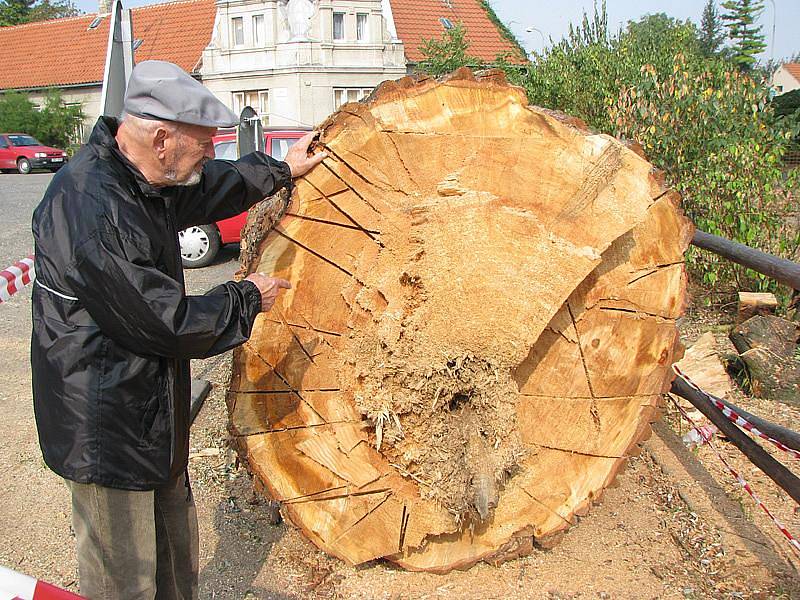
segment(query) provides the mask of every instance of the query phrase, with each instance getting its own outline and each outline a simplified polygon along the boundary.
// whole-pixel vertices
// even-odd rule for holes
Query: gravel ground
[[[228,449],[224,397],[230,354],[192,363],[194,376],[208,378],[216,385],[192,430],[190,471],[198,504],[201,542],[200,598],[236,599],[245,598],[548,598],[800,598],[796,560],[787,553],[786,545],[719,467],[704,447],[694,455],[699,461],[683,450],[667,428],[652,439],[596,507],[554,548],[497,566],[479,564],[467,571],[440,575],[405,572],[382,560],[352,568],[320,552],[289,524],[272,525],[274,514],[267,502],[253,492],[250,478]],[[0,392],[0,547],[0,564],[77,591],[77,578],[67,488],[42,464],[32,414],[28,352],[30,329],[30,291],[26,288],[0,307],[5,381]],[[30,215],[51,175],[0,175],[0,195],[5,211],[6,234],[0,241],[0,254],[8,264],[31,252]],[[236,248],[226,248],[214,266],[186,273],[189,293],[201,293],[234,273]],[[800,528],[793,506],[720,441],[723,449],[788,523],[798,533]],[[736,398],[745,408],[792,427],[800,428],[800,415],[790,408],[747,398]],[[683,322],[684,338],[689,342],[705,330],[715,330],[724,339],[719,316],[694,314]],[[713,488],[733,499],[732,508],[713,502]]]

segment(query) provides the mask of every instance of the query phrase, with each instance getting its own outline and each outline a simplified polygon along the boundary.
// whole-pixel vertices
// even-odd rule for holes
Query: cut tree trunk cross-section
[[[405,79],[384,84],[364,103],[347,104],[324,124],[321,142],[330,157],[298,182],[286,217],[268,233],[263,216],[256,216],[246,236],[245,270],[272,273],[292,282],[272,311],[259,317],[249,342],[236,352],[228,399],[232,431],[253,475],[282,506],[286,516],[322,549],[355,564],[384,556],[407,568],[442,572],[484,559],[501,560],[552,542],[595,502],[648,433],[662,393],[670,388],[670,365],[680,351],[675,321],[684,308],[685,286],[683,255],[694,230],[678,209],[678,199],[641,156],[610,136],[592,134],[579,122],[527,105],[525,94],[495,73],[477,78],[464,69],[444,81]]]

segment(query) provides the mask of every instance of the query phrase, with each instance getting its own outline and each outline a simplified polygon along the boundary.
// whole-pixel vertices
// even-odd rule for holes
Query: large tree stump
[[[528,107],[524,93],[495,73],[478,79],[464,69],[444,81],[405,79],[384,84],[365,103],[347,104],[324,124],[321,142],[331,156],[299,182],[286,218],[262,239],[248,268],[288,278],[294,287],[282,295],[273,311],[259,317],[251,340],[236,353],[228,398],[231,430],[254,476],[282,506],[286,516],[322,549],[354,564],[384,556],[410,569],[445,571],[484,559],[501,560],[530,550],[533,541],[551,543],[596,501],[649,431],[661,394],[669,389],[670,367],[678,350],[675,320],[683,311],[685,291],[683,256],[693,230],[679,210],[677,194],[665,189],[649,163],[622,143],[544,110]]]

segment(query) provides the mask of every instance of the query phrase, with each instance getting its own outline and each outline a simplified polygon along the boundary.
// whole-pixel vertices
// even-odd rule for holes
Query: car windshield
[[[27,135],[9,135],[8,137],[13,146],[37,146],[41,143],[31,136]]]

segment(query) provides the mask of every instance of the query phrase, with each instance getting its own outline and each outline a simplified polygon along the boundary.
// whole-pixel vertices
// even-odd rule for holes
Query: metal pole
[[[749,247],[743,244],[697,230],[691,243],[696,246],[713,252],[725,258],[770,277],[796,290],[800,290],[800,264]]]
[[[117,117],[121,116],[126,88],[133,66],[133,39],[131,10],[123,8],[121,0],[115,0],[112,6],[101,99],[101,114],[105,116]]]
[[[701,412],[754,464],[800,505],[800,479],[770,455],[759,445],[744,433],[702,394],[695,390],[682,378],[678,375],[672,384],[671,392],[686,399]]]

